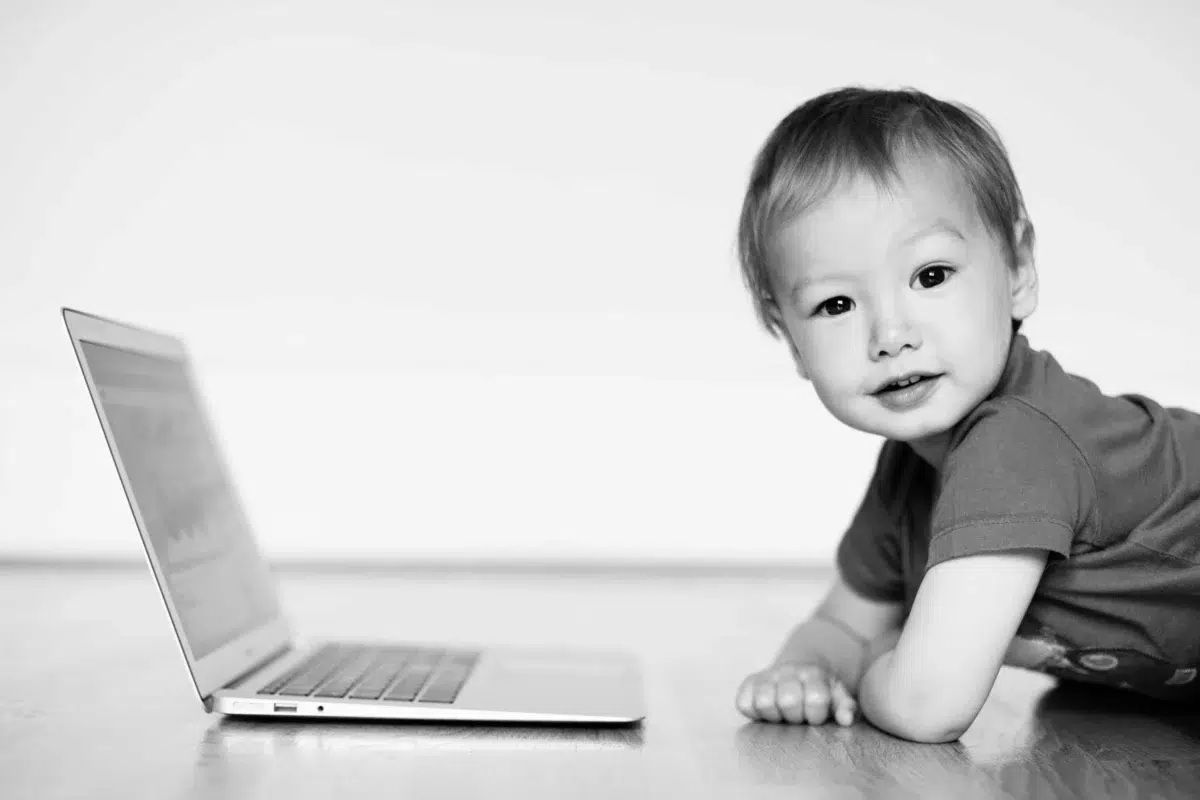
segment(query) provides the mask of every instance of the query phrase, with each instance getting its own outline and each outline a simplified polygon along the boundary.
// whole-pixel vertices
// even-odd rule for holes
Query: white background
[[[0,555],[134,556],[138,538],[58,312],[65,305],[182,334],[190,344],[244,499],[269,555],[287,557],[827,561],[859,498],[879,440],[841,428],[794,373],[783,346],[758,329],[733,258],[737,215],[754,151],[781,116],[812,95],[847,83],[917,88],[979,108],[1002,132],[1037,229],[1042,306],[1025,328],[1033,344],[1111,393],[1134,391],[1200,409],[1197,104],[1200,100],[1200,6],[1183,2],[1010,2],[971,12],[963,2],[519,2],[4,2],[0,4]]]

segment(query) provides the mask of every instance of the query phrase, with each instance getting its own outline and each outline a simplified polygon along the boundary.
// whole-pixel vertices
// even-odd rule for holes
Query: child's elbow
[[[896,734],[901,737],[917,743],[946,743],[958,740],[965,732],[969,728],[969,724],[963,724],[955,723],[945,724],[937,720],[929,722],[923,721],[914,721]]]
[[[940,700],[918,699],[903,703],[904,707],[892,715],[893,730],[888,731],[899,737],[921,743],[945,743],[958,740],[972,724],[980,709],[969,703],[947,703],[944,695]]]
[[[953,707],[940,707],[935,703],[927,703],[913,710],[910,740],[927,743],[944,743],[958,740],[973,723],[980,709],[961,706]]]
[[[860,707],[865,717],[874,725],[900,738],[923,743],[944,743],[959,739],[973,723],[982,708],[991,686],[980,681],[955,681],[925,675],[919,680],[908,679],[889,670],[891,663],[880,660],[867,671],[859,688]]]

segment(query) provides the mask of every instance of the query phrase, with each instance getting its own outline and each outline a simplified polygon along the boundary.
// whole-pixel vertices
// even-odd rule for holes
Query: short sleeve
[[[1064,431],[1052,420],[1020,400],[1011,399],[975,414],[957,435],[945,459],[938,497],[932,513],[927,569],[943,561],[972,554],[1022,548],[1044,549],[1059,557],[1068,557],[1076,530],[1080,529],[1094,501],[1094,482],[1085,458]]]
[[[898,443],[888,440],[881,448],[874,470],[859,506],[854,515],[837,548],[836,561],[839,572],[847,585],[860,595],[874,600],[890,602],[904,600],[904,589],[900,533],[897,523],[886,502],[886,495],[896,484],[895,478]]]

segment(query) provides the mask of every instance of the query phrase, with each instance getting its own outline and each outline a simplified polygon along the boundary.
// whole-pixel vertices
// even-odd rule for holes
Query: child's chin
[[[877,415],[870,429],[860,428],[867,432],[877,434],[892,440],[908,442],[942,434],[953,427],[953,422],[948,422],[942,419],[944,415],[931,411],[923,414],[918,411],[901,414],[884,411],[882,415]]]
[[[874,397],[862,397],[865,403],[851,404],[841,409],[827,408],[842,422],[853,429],[899,441],[909,441],[939,434],[953,427],[957,420],[950,419],[946,409],[942,403],[930,404],[904,412],[893,411],[883,406]]]

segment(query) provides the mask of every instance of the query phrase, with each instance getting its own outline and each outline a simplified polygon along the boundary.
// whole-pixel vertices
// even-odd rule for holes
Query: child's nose
[[[904,313],[892,313],[886,316],[877,316],[870,344],[871,358],[877,360],[886,357],[895,357],[906,347],[913,349],[921,345],[920,331]]]

